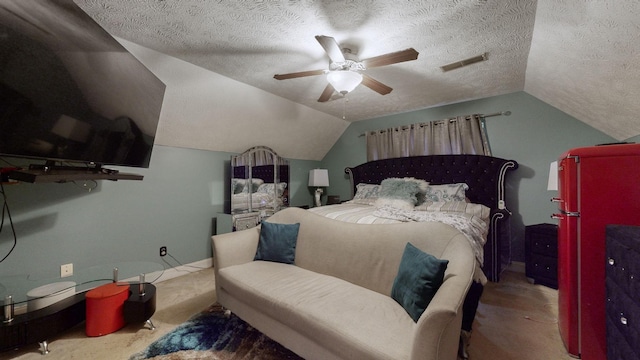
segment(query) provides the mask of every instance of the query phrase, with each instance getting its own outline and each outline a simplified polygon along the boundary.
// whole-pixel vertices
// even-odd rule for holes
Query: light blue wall
[[[149,261],[161,263],[158,252],[160,246],[167,246],[170,254],[182,263],[186,264],[211,257],[211,219],[222,210],[225,199],[225,182],[228,176],[230,153],[159,146],[155,145],[149,169],[113,167],[121,171],[144,175],[144,181],[98,181],[98,187],[90,192],[81,188],[82,183],[20,184],[4,186],[18,239],[16,249],[0,266],[0,276],[37,273],[41,276],[57,277],[62,264],[73,263],[76,273],[91,266],[132,261]],[[308,171],[319,166],[317,161],[291,160],[290,172],[291,180],[290,191],[292,205],[310,205],[313,196],[307,186]],[[0,234],[0,259],[8,252],[12,242],[8,219],[5,219],[4,229]]]
[[[519,164],[519,169],[510,174],[507,191],[510,200],[506,205],[513,213],[511,225],[512,241],[512,259],[516,261],[524,261],[524,226],[539,223],[555,223],[550,218],[556,207],[548,200],[558,194],[546,190],[549,172],[549,164],[567,150],[576,147],[587,146],[615,141],[614,139],[524,92],[516,93],[378,118],[354,123],[348,128],[322,161],[322,167],[329,169],[331,186],[327,189],[327,194],[338,195],[343,199],[348,199],[350,194],[348,177],[344,173],[344,167],[357,165],[366,161],[365,138],[358,136],[367,131],[409,124],[432,121],[455,116],[477,113],[488,114],[504,111],[511,111],[512,115],[486,118],[488,135],[494,157],[516,160]]]
[[[634,137],[632,137],[628,139],[624,140],[627,142],[637,143],[640,142],[640,135]]]
[[[168,245],[169,253],[184,264],[211,257],[211,218],[223,209],[226,172],[229,164],[230,153],[155,146],[149,169],[118,168],[122,171],[145,175],[144,181],[99,181],[96,190],[87,192],[74,184],[20,184],[4,186],[19,240],[16,249],[0,266],[0,276],[38,272],[58,276],[60,264],[73,263],[77,271],[92,265],[139,260],[160,262],[158,247]],[[517,160],[521,166],[511,177],[508,190],[515,195],[507,206],[514,214],[512,226],[514,260],[524,260],[524,225],[547,222],[555,207],[547,200],[555,194],[546,190],[549,163],[570,148],[614,141],[613,139],[525,93],[512,94],[353,123],[338,140],[322,162],[291,160],[291,205],[312,205],[312,190],[306,186],[309,170],[318,167],[329,168],[331,185],[324,193],[349,198],[349,183],[343,171],[346,166],[354,166],[366,161],[364,138],[357,135],[369,130],[440,119],[452,116],[474,113],[490,113],[509,110],[513,115],[488,118],[487,125],[494,156]],[[9,225],[6,220],[0,236],[0,258],[6,254],[11,244]]]

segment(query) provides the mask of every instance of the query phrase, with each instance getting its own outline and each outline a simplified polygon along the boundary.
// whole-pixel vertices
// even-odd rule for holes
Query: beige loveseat
[[[213,236],[214,265],[217,297],[219,303],[265,334],[306,359],[385,359],[392,360],[413,359],[417,360],[456,359],[460,333],[463,301],[472,281],[474,269],[474,257],[471,247],[465,237],[453,228],[439,223],[420,223],[369,225],[352,224],[330,219],[298,208],[288,208],[277,213],[267,220],[272,223],[292,224],[300,223],[295,252],[295,265],[266,261],[254,261],[259,240],[259,228]],[[449,260],[443,283],[418,321],[414,322],[402,306],[389,296],[391,291],[407,242],[437,258]]]

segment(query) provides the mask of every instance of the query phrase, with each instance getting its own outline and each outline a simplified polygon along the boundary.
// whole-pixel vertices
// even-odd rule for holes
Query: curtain
[[[367,151],[367,161],[389,158],[441,154],[476,154],[491,155],[484,125],[484,119],[479,115],[475,114],[468,116],[463,116],[431,122],[367,132],[366,137]]]

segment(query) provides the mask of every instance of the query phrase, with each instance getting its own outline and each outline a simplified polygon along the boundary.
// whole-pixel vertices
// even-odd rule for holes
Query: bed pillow
[[[261,225],[258,247],[255,255],[254,260],[260,260],[284,263],[287,264],[294,264],[295,260],[295,252],[300,224],[280,224],[263,221]]]
[[[410,243],[407,243],[404,250],[398,272],[392,287],[391,297],[401,305],[416,323],[425,310],[443,282],[446,269],[449,261],[439,259],[418,249]]]
[[[367,205],[374,205],[375,201],[378,199],[379,195],[380,185],[374,184],[370,184],[360,183],[356,185],[356,193],[351,201],[351,203]]]
[[[237,194],[242,193],[245,186],[246,180],[247,179],[233,178],[232,181],[232,190],[233,194]]]
[[[242,192],[244,193],[248,193],[249,192],[253,193],[257,191],[260,185],[264,184],[264,180],[258,178],[254,178],[250,181],[252,182],[246,181]]]
[[[459,201],[466,202],[466,196],[465,192],[470,187],[465,183],[452,183],[454,184],[434,185],[429,185],[427,188],[425,196],[426,196],[426,201],[438,202]]]
[[[275,194],[274,193],[274,184],[272,183],[264,183],[260,185],[256,191],[258,193],[263,193],[271,195]],[[276,188],[277,192],[277,196],[279,197],[283,196],[285,190],[287,186],[287,183],[283,182],[279,182],[281,183],[278,183]]]
[[[423,194],[428,186],[426,181],[413,178],[388,178],[381,182],[379,193],[379,197],[375,203],[375,207],[389,206],[405,210],[412,210],[418,202],[418,198],[422,192]]]

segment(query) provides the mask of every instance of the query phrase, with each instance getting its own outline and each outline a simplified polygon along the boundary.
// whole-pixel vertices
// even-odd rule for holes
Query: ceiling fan
[[[339,45],[333,37],[321,35],[315,37],[327,54],[330,60],[329,69],[315,70],[273,75],[275,79],[280,80],[327,74],[328,83],[317,102],[325,102],[330,100],[335,91],[344,95],[351,91],[361,83],[365,86],[383,95],[390,93],[392,88],[361,72],[369,68],[379,67],[407,61],[416,60],[419,54],[415,49],[411,48],[378,56],[372,58],[361,60],[347,48],[341,49]]]

